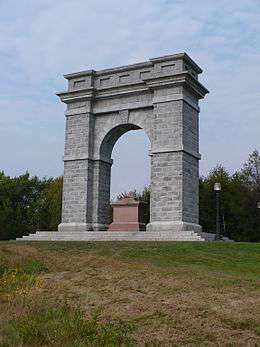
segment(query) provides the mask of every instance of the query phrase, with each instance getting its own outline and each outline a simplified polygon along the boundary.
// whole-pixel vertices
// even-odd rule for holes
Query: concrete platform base
[[[133,232],[113,232],[109,231],[89,232],[58,232],[38,231],[34,234],[31,234],[27,236],[23,236],[22,238],[17,238],[17,240],[26,241],[92,241],[134,241],[198,241],[205,241],[205,238],[201,237],[198,233],[188,230],[190,231],[180,231],[176,232],[174,231],[170,232],[170,231],[143,232],[137,231]]]

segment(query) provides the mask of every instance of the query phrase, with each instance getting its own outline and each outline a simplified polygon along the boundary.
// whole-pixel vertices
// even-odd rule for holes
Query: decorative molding
[[[180,152],[184,152],[200,160],[201,158],[201,154],[197,152],[195,152],[182,146],[180,146],[175,148],[169,149],[170,148],[153,149],[149,151],[149,155],[151,156],[155,154],[165,153]]]
[[[77,161],[86,160],[90,161],[95,162],[99,161],[102,162],[112,165],[113,163],[113,159],[101,158],[102,157],[98,158],[92,158],[86,155],[87,156],[82,155],[84,156],[66,156],[64,155],[62,159],[64,162],[73,161]]]

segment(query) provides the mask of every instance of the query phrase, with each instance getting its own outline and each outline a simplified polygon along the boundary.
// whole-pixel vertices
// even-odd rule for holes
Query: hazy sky
[[[218,163],[223,163],[231,172],[240,167],[254,147],[260,149],[260,0],[123,0],[101,0],[0,0],[0,158],[0,169],[11,175],[17,175],[27,171],[42,176],[56,176],[62,174],[63,168],[62,158],[64,143],[64,107],[55,96],[55,92],[65,90],[66,86],[63,74],[92,68],[98,69],[143,61],[153,57],[186,51],[204,70],[201,80],[211,93],[201,102],[200,127],[200,150],[202,157],[200,164],[201,174],[205,174]],[[112,173],[112,189],[113,195],[117,192],[143,186],[149,183],[149,173],[148,140],[142,130],[125,134],[114,147],[113,157],[115,162]]]

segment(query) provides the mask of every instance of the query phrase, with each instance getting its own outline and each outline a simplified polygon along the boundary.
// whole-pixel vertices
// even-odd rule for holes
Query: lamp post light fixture
[[[215,183],[214,185],[214,189],[216,197],[216,229],[215,240],[218,241],[218,240],[222,240],[221,233],[221,201],[220,197],[221,191],[221,184],[219,183]]]
[[[257,202],[257,208],[260,209],[260,202]]]

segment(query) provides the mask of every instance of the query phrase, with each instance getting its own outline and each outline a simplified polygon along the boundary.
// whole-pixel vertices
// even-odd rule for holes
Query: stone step
[[[37,241],[99,241],[125,240],[132,241],[194,241],[202,241],[206,240],[195,232],[191,231],[171,232],[53,232],[39,231],[34,234],[30,234],[30,235],[19,238],[16,240],[23,241],[30,241],[28,240]]]

